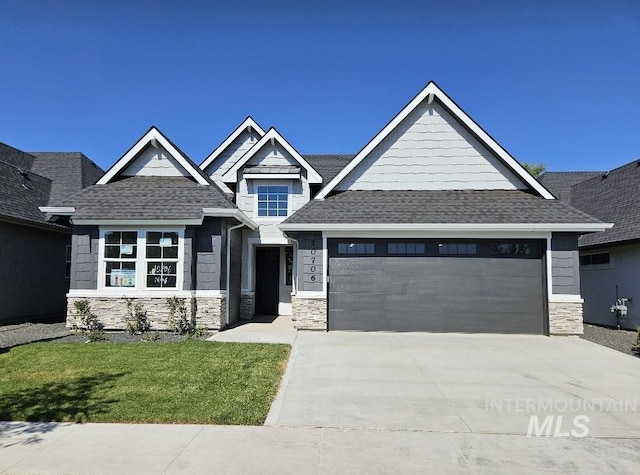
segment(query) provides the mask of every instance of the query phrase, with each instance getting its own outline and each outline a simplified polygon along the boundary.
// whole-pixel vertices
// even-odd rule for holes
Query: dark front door
[[[278,315],[279,290],[280,248],[276,247],[256,247],[256,276],[255,307],[255,313],[263,315]]]

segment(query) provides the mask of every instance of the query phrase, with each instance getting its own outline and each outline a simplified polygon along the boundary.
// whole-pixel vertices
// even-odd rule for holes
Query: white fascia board
[[[70,216],[76,211],[75,207],[53,207],[43,206],[38,209],[43,213],[61,216]]]
[[[203,215],[209,217],[217,217],[232,218],[236,219],[251,229],[254,230],[258,228],[258,224],[252,220],[244,213],[239,209],[215,208],[203,208]]]
[[[265,135],[265,131],[249,116],[235,130],[201,163],[200,167],[203,171],[207,167],[226,149],[237,137],[249,127],[253,128],[261,137]]]
[[[504,149],[494,140],[459,107],[432,81],[420,92],[350,161],[344,169],[326,185],[318,194],[315,199],[323,199],[360,163],[422,102],[427,98],[432,102],[435,97],[442,105],[448,109],[453,116],[468,128],[492,151],[499,157],[521,178],[530,186],[546,199],[555,199],[555,197],[539,183]]]
[[[110,168],[107,172],[96,184],[100,185],[107,184],[123,170],[126,166],[130,164],[147,145],[155,140],[160,145],[196,180],[199,185],[211,185],[189,162],[169,141],[156,127],[151,127],[151,129]]]
[[[237,183],[237,171],[245,164],[267,143],[272,139],[280,144],[307,172],[307,181],[311,184],[318,184],[322,183],[322,177],[311,166],[279,133],[273,126],[261,139],[224,174],[222,178],[223,182]]]
[[[108,226],[119,226],[135,228],[160,227],[175,226],[202,225],[202,218],[191,218],[189,219],[157,219],[143,220],[105,219],[72,219],[73,224],[77,225]]]
[[[291,179],[300,180],[300,174],[245,174],[242,176],[246,179],[266,179],[264,180],[273,179]]]
[[[511,223],[488,223],[484,224],[464,223],[371,223],[346,224],[332,223],[306,223],[302,224],[284,223],[277,226],[283,231],[338,231],[346,233],[357,231],[381,231],[396,232],[419,231],[471,232],[516,231],[539,232],[594,232],[603,231],[612,227],[613,223]]]

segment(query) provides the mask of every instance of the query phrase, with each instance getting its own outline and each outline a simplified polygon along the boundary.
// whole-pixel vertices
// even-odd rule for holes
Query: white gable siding
[[[255,154],[249,161],[247,165],[255,166],[259,165],[270,166],[284,166],[288,165],[301,166],[282,146],[276,142],[273,146],[269,143],[267,143],[259,150]]]
[[[525,184],[513,173],[509,170],[441,106],[435,102],[429,105],[425,100],[401,122],[335,189],[340,190],[431,190],[454,189],[526,189]]]
[[[141,152],[139,156],[124,169],[121,174],[123,176],[190,176],[188,172],[163,148],[148,147]]]
[[[240,134],[236,139],[232,141],[226,149],[204,170],[207,175],[214,179],[218,179],[224,175],[238,160],[258,142],[260,136],[253,128],[251,132],[247,129]]]

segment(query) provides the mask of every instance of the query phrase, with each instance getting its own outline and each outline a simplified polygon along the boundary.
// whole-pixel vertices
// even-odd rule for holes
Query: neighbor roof
[[[159,220],[182,219],[200,219],[203,215],[203,208],[214,208],[235,210],[236,208],[221,192],[217,187],[200,185],[189,177],[134,176],[125,178],[108,184],[91,186],[61,203],[60,207],[71,207],[76,209],[72,214],[74,222],[81,220]]]
[[[351,191],[340,193],[322,200],[312,200],[285,221],[281,229],[293,229],[300,224],[453,224],[467,224],[471,225],[486,224],[508,225],[517,224],[579,224],[600,229],[601,222],[585,213],[559,201],[543,199],[528,192],[513,190],[447,190],[425,191]]]
[[[43,152],[27,153],[0,142],[0,174],[3,178],[0,182],[0,216],[6,219],[22,221],[33,224],[62,228],[63,226],[49,222],[46,215],[41,212],[39,208],[59,201],[95,182],[104,172],[80,152]]]
[[[571,187],[571,205],[584,211],[602,220],[615,223],[612,228],[600,233],[582,236],[579,241],[580,247],[594,246],[640,239],[640,161],[637,160],[613,170],[576,184]]]
[[[104,175],[104,171],[81,152],[30,152],[35,158],[31,171],[50,179],[52,182],[51,192],[48,204],[54,205],[71,195],[95,183]]]
[[[576,184],[603,174],[605,172],[591,171],[570,171],[568,172],[546,172],[541,175],[538,180],[558,199],[564,202],[571,203],[571,187]]]

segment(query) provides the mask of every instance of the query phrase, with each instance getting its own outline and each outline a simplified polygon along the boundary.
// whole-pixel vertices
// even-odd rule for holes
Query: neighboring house
[[[584,298],[584,322],[614,326],[618,324],[616,316],[610,309],[618,298],[633,299],[628,304],[628,315],[622,322],[621,327],[635,330],[640,324],[640,237],[640,161],[637,160],[608,172],[546,172],[539,180],[560,199],[602,220],[615,223],[612,228],[602,232],[582,236],[579,241],[580,257],[581,291]]]
[[[69,285],[70,243],[71,228],[67,220],[49,220],[39,209],[56,203],[96,181],[104,172],[81,153],[59,153],[23,152],[0,142],[0,251],[0,281],[2,285],[0,292],[0,325],[34,319],[40,319],[65,316],[66,296]]]
[[[298,329],[408,331],[436,331],[577,334],[582,333],[582,306],[578,271],[578,234],[606,230],[608,225],[559,201],[434,84],[430,83],[355,155],[301,155],[274,127],[266,131],[249,117],[198,167],[153,126],[96,184],[62,203],[56,214],[69,217],[74,224],[68,323],[74,323],[73,301],[88,298],[96,315],[110,328],[122,328],[126,296],[142,302],[155,328],[164,329],[168,316],[167,297],[184,297],[197,324],[216,330],[255,314],[292,314]]]

